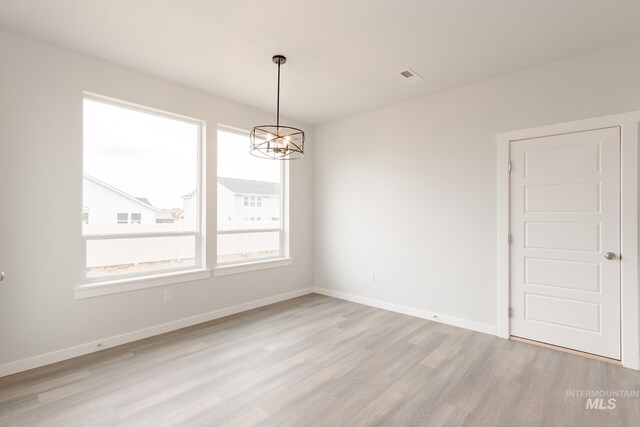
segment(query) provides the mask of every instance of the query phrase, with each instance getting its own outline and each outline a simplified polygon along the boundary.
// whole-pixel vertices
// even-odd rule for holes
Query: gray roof
[[[135,197],[137,200],[145,204],[150,205],[152,206],[149,200],[145,197]]]
[[[280,183],[260,181],[223,177],[218,177],[218,183],[229,189],[232,193],[237,194],[267,195],[276,196],[280,195]]]

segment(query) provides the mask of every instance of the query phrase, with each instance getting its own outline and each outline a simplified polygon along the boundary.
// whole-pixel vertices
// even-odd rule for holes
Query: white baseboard
[[[277,295],[198,315],[166,323],[87,343],[7,363],[0,365],[0,377],[28,370],[106,349],[175,330],[227,316],[282,301],[312,293],[314,289],[310,287]]]
[[[459,318],[442,314],[433,313],[428,311],[369,298],[324,288],[315,287],[313,292],[324,295],[391,311],[438,322],[479,332],[499,336],[499,331],[497,326],[482,323]]]

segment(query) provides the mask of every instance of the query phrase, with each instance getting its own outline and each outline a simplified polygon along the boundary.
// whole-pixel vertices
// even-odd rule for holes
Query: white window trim
[[[81,239],[83,244],[81,266],[81,277],[80,284],[75,289],[75,298],[84,298],[172,284],[176,284],[210,277],[210,270],[206,266],[206,210],[206,174],[205,170],[206,152],[206,122],[193,118],[131,103],[89,92],[84,92],[83,101],[87,99],[162,117],[197,125],[198,130],[197,141],[197,178],[196,189],[198,214],[196,224],[196,230],[188,232],[128,233],[123,233],[103,235],[99,234],[82,234]],[[124,238],[161,237],[177,237],[180,236],[195,236],[195,265],[172,269],[157,270],[139,273],[134,273],[95,278],[87,278],[86,273],[86,254],[87,240],[100,240]]]
[[[280,174],[281,181],[280,190],[280,228],[254,229],[217,230],[217,208],[216,211],[216,266],[214,270],[214,277],[241,273],[258,270],[292,265],[294,259],[290,257],[289,245],[289,161],[284,161],[280,160],[282,163]],[[275,232],[279,232],[279,243],[280,255],[273,257],[258,258],[240,262],[236,261],[221,263],[217,263],[217,234],[237,234],[271,232]],[[222,125],[218,125],[218,130],[230,133],[235,133],[244,136],[248,136],[249,132],[239,129]],[[263,199],[261,204],[265,203]]]
[[[285,258],[277,257],[279,258],[261,259],[257,261],[224,265],[220,265],[215,268],[213,272],[214,277],[217,277],[254,271],[280,267],[289,266],[293,264],[293,258]]]
[[[142,276],[133,277],[122,279],[83,284],[74,290],[76,299],[81,299],[112,294],[154,287],[179,284],[209,278],[211,274],[211,270],[205,268],[197,269],[193,269],[182,271],[176,271],[165,273]]]

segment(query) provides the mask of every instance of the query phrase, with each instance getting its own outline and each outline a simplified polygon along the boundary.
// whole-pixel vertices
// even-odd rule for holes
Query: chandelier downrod
[[[279,121],[280,101],[280,72],[281,64],[279,60],[278,62],[277,75],[277,115],[276,126],[279,127]]]
[[[273,55],[272,61],[277,64],[278,68],[277,69],[277,115],[276,126],[279,127],[279,122],[280,102],[280,95],[281,73],[281,65],[286,63],[286,57],[279,55]]]

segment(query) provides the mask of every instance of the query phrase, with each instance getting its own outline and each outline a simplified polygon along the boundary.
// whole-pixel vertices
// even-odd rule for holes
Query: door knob
[[[5,273],[2,271],[0,271],[0,281],[3,281],[5,277]]]
[[[614,260],[616,258],[616,254],[612,252],[608,252],[605,254],[605,258],[608,260]]]

